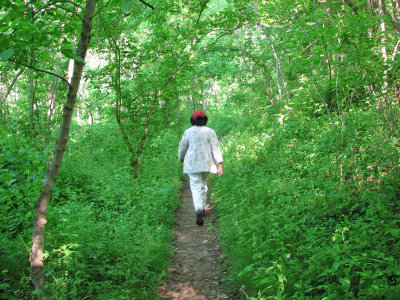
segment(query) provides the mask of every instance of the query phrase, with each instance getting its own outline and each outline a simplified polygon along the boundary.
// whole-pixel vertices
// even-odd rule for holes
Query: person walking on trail
[[[207,190],[207,181],[209,173],[217,173],[220,177],[223,173],[222,164],[223,160],[217,136],[214,130],[206,126],[208,119],[203,110],[194,111],[190,121],[193,126],[185,131],[180,143],[178,150],[179,161],[183,163],[183,172],[188,174],[190,181],[190,185],[194,207],[196,214],[196,225],[203,225],[203,216],[205,213],[205,206]]]

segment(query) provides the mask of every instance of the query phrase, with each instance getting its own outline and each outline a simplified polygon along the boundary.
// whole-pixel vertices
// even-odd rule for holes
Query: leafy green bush
[[[141,176],[136,180],[129,165],[129,154],[115,124],[98,124],[84,127],[73,126],[70,140],[48,210],[45,244],[45,267],[46,283],[45,292],[50,298],[69,299],[154,299],[156,287],[168,266],[167,256],[171,254],[170,244],[174,219],[173,213],[179,202],[178,198],[180,166],[176,158],[176,145],[170,142],[176,137],[176,132],[164,129],[150,136],[143,158]],[[1,207],[4,218],[11,218],[8,227],[2,229],[2,245],[1,252],[3,292],[6,299],[14,296],[31,298],[33,289],[30,285],[28,260],[31,242],[32,211],[40,190],[44,165],[26,145],[27,141],[21,138],[22,150],[4,146],[0,155],[1,162],[7,168],[2,168],[2,184],[12,188],[2,192],[2,199],[19,213],[12,214],[6,206]],[[21,227],[20,218],[24,221]]]
[[[241,288],[252,299],[286,299],[313,298],[317,299],[380,298],[395,299],[400,290],[398,258],[400,254],[399,230],[399,194],[400,182],[398,146],[397,140],[386,135],[379,125],[379,117],[372,111],[353,111],[344,115],[344,126],[333,129],[328,117],[316,118],[301,110],[292,111],[290,109],[280,114],[259,115],[246,130],[232,131],[223,141],[225,173],[214,185],[213,198],[217,205],[223,248],[228,261],[229,275],[228,280],[237,291]]]
[[[33,210],[41,188],[46,157],[35,146],[31,141],[21,136],[11,133],[2,126],[0,129],[1,142],[0,147],[0,217],[2,221],[0,225],[0,266],[0,297],[5,298],[22,297],[25,293],[24,289],[30,286],[29,270],[27,269],[30,247],[28,242],[31,237]]]

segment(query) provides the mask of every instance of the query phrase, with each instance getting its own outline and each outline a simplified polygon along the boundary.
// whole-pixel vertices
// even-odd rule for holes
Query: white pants
[[[206,196],[208,188],[207,185],[207,181],[209,172],[202,172],[198,173],[189,173],[188,175],[190,179],[190,187],[191,189],[193,202],[195,211],[203,210],[205,208],[206,200]]]

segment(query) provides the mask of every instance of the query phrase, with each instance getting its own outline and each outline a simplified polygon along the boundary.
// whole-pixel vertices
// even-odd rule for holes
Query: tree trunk
[[[0,120],[3,121],[3,115],[7,114],[6,113],[5,109],[3,112],[3,110],[2,106],[4,102],[4,105],[6,109],[6,100],[9,95],[11,92],[18,79],[20,75],[24,72],[25,68],[22,67],[12,81],[5,94],[3,95],[5,96],[0,97]],[[5,118],[4,119],[5,121]]]
[[[165,121],[165,126],[168,127],[170,123],[171,119],[170,121],[170,109],[171,101],[169,95],[167,98],[166,96],[165,102],[164,119],[165,117],[164,123]]]
[[[194,56],[192,56],[186,61],[180,64],[174,71],[167,79],[161,88],[155,93],[153,102],[149,113],[145,123],[145,131],[143,135],[136,154],[136,158],[133,162],[132,165],[134,166],[135,172],[135,177],[138,178],[140,174],[140,172],[141,160],[144,149],[145,143],[147,139],[148,135],[148,130],[150,125],[151,119],[153,114],[158,100],[164,90],[169,84],[172,80],[176,78],[177,75],[180,71]]]
[[[178,129],[178,143],[179,145],[181,134],[181,103],[180,99],[179,92],[178,88],[176,86],[176,91],[177,107],[177,111]]]
[[[385,6],[384,0],[378,0],[378,4],[377,9],[380,17],[381,39],[381,49],[383,65],[383,82],[382,89],[383,99],[383,103],[378,101],[381,106],[381,110],[383,111],[383,115],[388,119],[386,119],[389,131],[391,131],[397,126],[397,121],[393,111],[392,112],[392,107],[391,100],[388,94],[389,90],[389,77],[388,73],[389,69],[388,62],[388,56],[386,44],[387,39],[386,32],[387,31],[384,17],[387,13]]]
[[[59,78],[55,77],[54,78],[53,84],[49,87],[48,100],[48,107],[47,116],[49,121],[52,121],[54,118],[56,107],[56,103],[57,95],[59,88],[59,87],[62,82],[63,81]],[[58,74],[62,72],[62,70],[61,66],[57,65],[56,72],[54,73]],[[48,131],[49,135],[52,131],[51,126]]]
[[[358,15],[359,10],[355,3],[351,0],[345,0],[346,3],[352,8],[354,13],[357,15]]]
[[[68,90],[66,102],[63,111],[63,115],[62,122],[60,126],[60,130],[55,147],[55,151],[51,163],[48,168],[44,181],[40,196],[35,207],[35,212],[32,249],[30,257],[31,269],[31,276],[36,290],[40,291],[36,298],[41,299],[43,296],[43,292],[45,281],[43,259],[44,240],[46,219],[48,204],[51,198],[51,190],[57,178],[58,173],[69,136],[70,125],[73,113],[73,109],[76,101],[77,93],[82,75],[84,64],[75,60],[73,73],[70,86]],[[92,24],[92,19],[96,4],[95,0],[87,0],[87,2],[82,24],[81,36],[77,51],[77,55],[85,59],[91,36]]]
[[[275,50],[274,46],[271,42],[268,35],[267,28],[263,26],[265,38],[268,44],[270,45],[274,59],[275,59],[276,67],[276,81],[279,93],[279,96],[281,104],[284,104],[283,93],[285,94],[286,101],[289,101],[289,95],[287,85],[287,83],[284,76],[279,58]],[[282,80],[283,88],[284,89],[282,89],[280,81]]]
[[[394,98],[399,105],[400,103],[400,84],[399,84],[396,82],[395,82],[393,87],[394,91]],[[396,45],[394,48],[392,55],[392,68],[396,58],[400,44],[400,40],[398,40]]]
[[[333,116],[325,99],[321,93],[314,75],[314,70],[311,69],[311,73],[314,83],[315,88],[321,100],[332,123],[332,130],[334,131],[336,140],[335,147],[336,157],[339,169],[339,176],[341,184],[343,184],[344,183],[343,164],[342,165],[339,149],[339,135],[336,129],[334,117]]]
[[[31,70],[30,75],[28,81],[28,95],[30,102],[31,108],[30,106],[31,116],[31,123],[30,125],[32,132],[31,132],[33,137],[36,137],[38,133],[38,129],[36,127],[35,120],[36,122],[38,111],[38,106],[36,102],[36,101],[37,79],[34,78],[34,74]]]
[[[190,89],[190,105],[189,107],[193,108],[190,110],[195,110],[196,108],[196,99],[194,95],[194,91],[195,89],[194,87],[195,81],[192,81],[192,83]]]

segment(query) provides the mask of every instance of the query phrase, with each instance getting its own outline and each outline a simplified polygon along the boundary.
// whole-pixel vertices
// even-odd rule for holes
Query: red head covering
[[[205,115],[203,111],[201,110],[197,110],[193,112],[193,116],[192,117],[194,120],[198,118],[199,117],[205,117]]]

